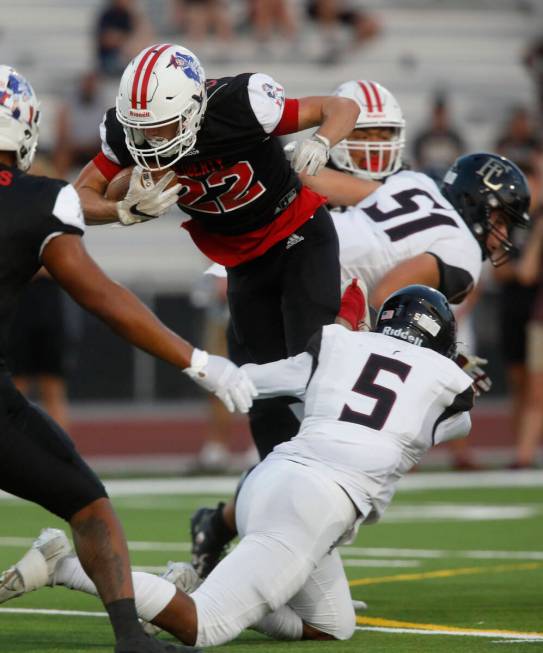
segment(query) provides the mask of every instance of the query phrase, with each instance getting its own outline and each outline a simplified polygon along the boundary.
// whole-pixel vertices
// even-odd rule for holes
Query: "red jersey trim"
[[[276,127],[271,134],[278,136],[293,133],[299,131],[299,103],[298,99],[292,99],[286,98],[282,116]]]
[[[119,172],[123,169],[123,167],[113,162],[105,156],[103,152],[101,152],[94,157],[93,162],[98,169],[101,173],[107,180],[107,181],[111,181],[115,176]]]
[[[183,223],[182,227],[189,231],[195,245],[210,259],[227,267],[234,267],[254,259],[262,255],[278,242],[286,238],[302,225],[309,220],[318,208],[327,202],[327,198],[318,194],[306,187],[302,187],[294,201],[272,222],[254,231],[235,236],[229,236],[207,232],[200,223],[192,219]]]

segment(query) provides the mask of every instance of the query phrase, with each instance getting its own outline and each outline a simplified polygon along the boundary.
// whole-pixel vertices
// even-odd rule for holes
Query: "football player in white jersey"
[[[425,284],[441,291],[451,303],[460,303],[479,280],[483,259],[488,258],[495,266],[504,262],[512,248],[510,234],[513,227],[527,227],[530,195],[525,177],[515,164],[500,156],[484,153],[469,154],[458,159],[445,176],[442,189],[427,175],[402,168],[402,155],[405,143],[405,122],[400,106],[392,93],[374,81],[348,81],[339,86],[334,94],[357,101],[360,110],[355,129],[331,150],[331,159],[337,170],[324,168],[316,176],[302,175],[303,182],[317,192],[328,197],[329,204],[345,208],[330,212],[339,238],[342,282],[355,276],[367,286],[371,306],[378,308],[390,293],[407,284]],[[193,564],[204,578],[223,553],[235,530],[233,500],[213,508],[201,508],[191,518]],[[478,391],[489,391],[492,382],[480,364],[486,362],[474,355],[462,354],[466,371],[478,381]],[[464,442],[454,443],[455,464],[464,467],[473,465],[465,450]],[[279,433],[276,441],[268,440],[266,453],[282,440]]]
[[[389,294],[407,283],[422,283],[438,289],[453,303],[460,303],[479,279],[482,260],[488,257],[495,266],[504,262],[511,248],[510,233],[515,226],[526,227],[528,223],[529,190],[524,176],[515,164],[500,156],[483,153],[470,154],[459,158],[445,176],[442,189],[427,175],[402,168],[402,155],[405,143],[405,122],[400,106],[392,93],[375,81],[347,81],[336,88],[335,95],[355,100],[361,109],[355,129],[331,150],[331,160],[337,170],[326,168],[315,177],[303,176],[305,184],[328,197],[330,205],[344,208],[331,212],[339,239],[342,280],[358,277],[368,286],[371,305],[378,307]]]
[[[244,368],[263,396],[289,395],[305,401],[305,416],[298,436],[280,445],[248,475],[240,491],[237,504],[237,519],[241,542],[190,596],[183,591],[194,581],[195,571],[186,562],[171,566],[168,576],[176,585],[149,574],[134,573],[136,603],[141,616],[178,637],[185,644],[215,646],[234,639],[245,628],[252,627],[278,639],[349,639],[354,632],[355,618],[349,587],[336,545],[352,540],[360,524],[376,523],[390,502],[399,480],[432,445],[468,435],[474,392],[471,379],[451,360],[456,350],[456,321],[445,297],[437,290],[415,284],[393,293],[381,307],[375,332],[350,331],[339,324],[321,327],[302,354],[263,365],[247,364]],[[68,556],[57,563],[51,583],[93,593],[93,587],[76,558]],[[356,326],[363,309],[342,314]],[[350,288],[351,300],[357,287]]]

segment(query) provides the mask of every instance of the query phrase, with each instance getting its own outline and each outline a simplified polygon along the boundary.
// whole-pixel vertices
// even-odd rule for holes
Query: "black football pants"
[[[231,322],[228,335],[229,355],[236,364],[269,362],[297,354],[305,350],[308,340],[319,327],[334,322],[340,303],[340,282],[339,251],[337,235],[328,211],[322,206],[315,215],[293,234],[275,245],[259,258],[228,270],[228,297],[231,315]],[[276,445],[289,439],[297,433],[300,424],[288,406],[291,397],[255,401],[249,415],[253,438],[262,459]]]

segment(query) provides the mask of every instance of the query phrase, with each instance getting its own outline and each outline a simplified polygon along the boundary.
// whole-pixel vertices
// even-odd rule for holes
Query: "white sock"
[[[176,592],[176,587],[168,581],[156,575],[144,572],[134,572],[132,573],[134,587],[136,608],[139,616],[146,621],[151,621],[170,603]]]
[[[285,605],[264,617],[250,628],[265,634],[272,638],[279,640],[301,640],[303,633],[303,624],[302,620],[289,606]]]
[[[169,604],[176,592],[175,585],[158,576],[144,572],[132,572],[136,609],[139,616],[146,621],[151,621]],[[97,591],[95,585],[85,572],[77,556],[74,554],[60,560],[55,570],[53,585],[60,585],[97,596]]]
[[[74,590],[80,591],[97,596],[98,594],[95,586],[93,582],[88,576],[84,570],[78,558],[74,553],[62,559],[57,563],[54,574],[52,586],[61,585]]]

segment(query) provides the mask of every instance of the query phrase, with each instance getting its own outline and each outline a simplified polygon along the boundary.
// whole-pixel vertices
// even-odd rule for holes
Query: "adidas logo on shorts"
[[[304,240],[304,237],[299,235],[295,233],[293,233],[293,234],[289,236],[287,240],[286,247],[287,250]]]

